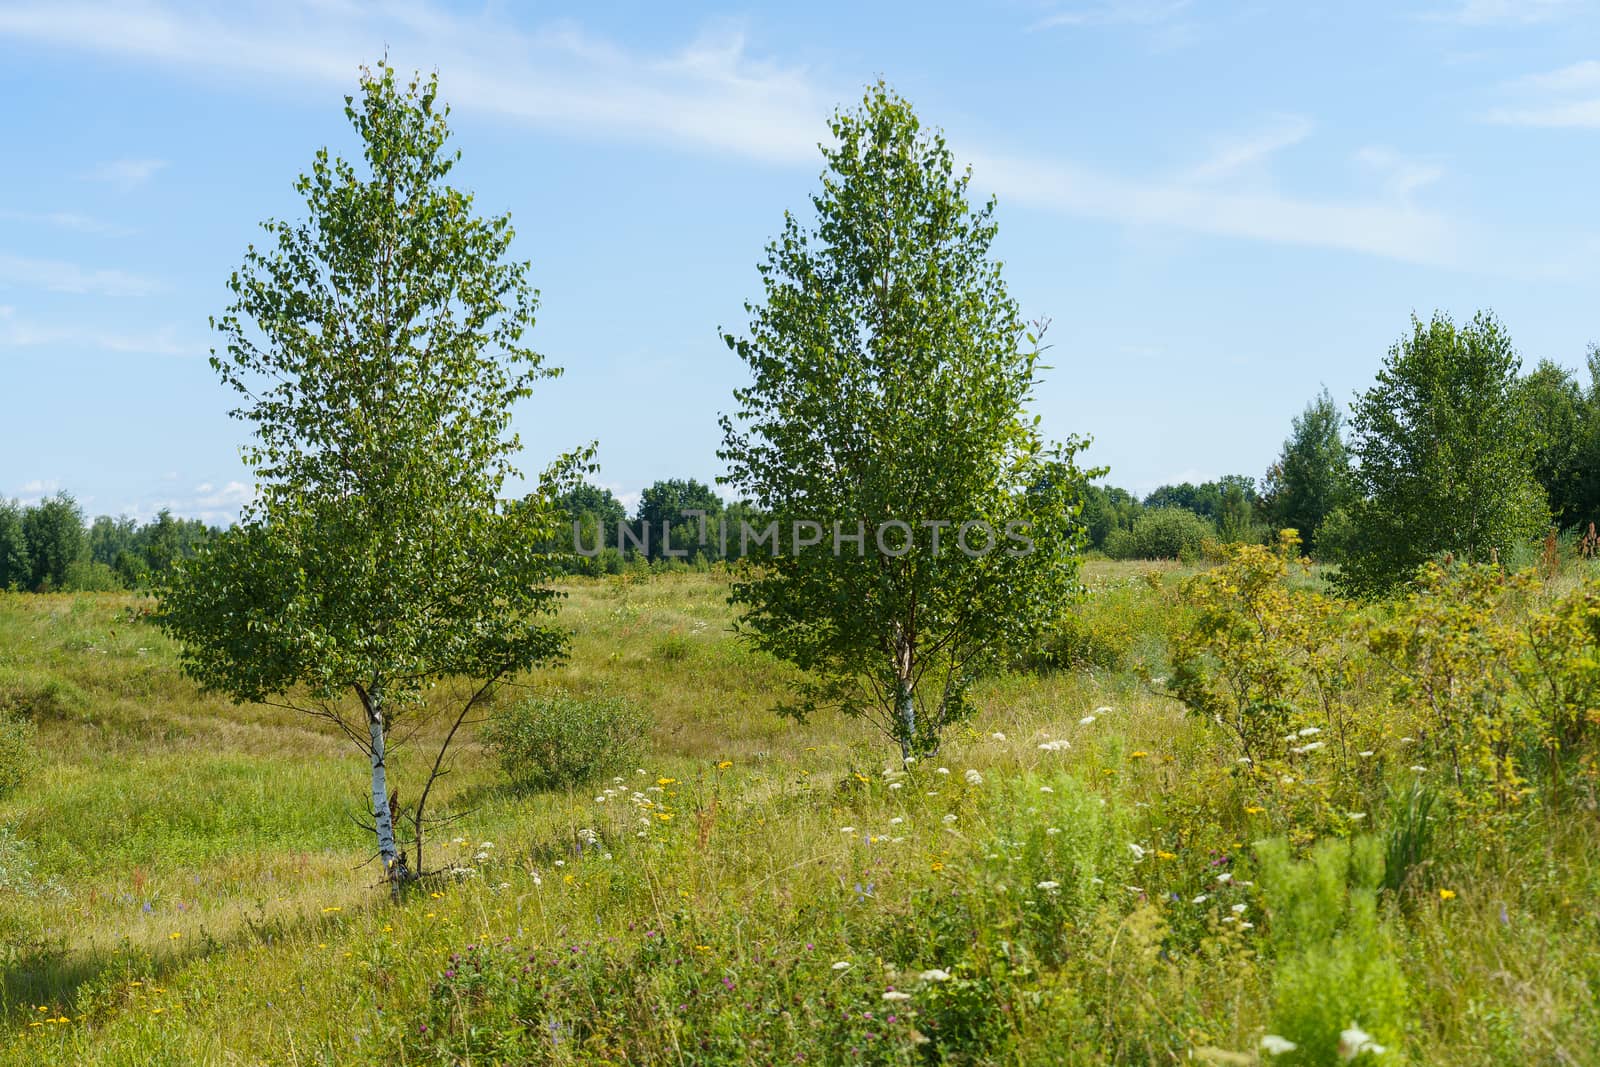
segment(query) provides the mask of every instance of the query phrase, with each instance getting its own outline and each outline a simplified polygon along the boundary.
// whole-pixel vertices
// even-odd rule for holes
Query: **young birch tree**
[[[363,141],[364,169],[322,151],[296,185],[309,213],[304,222],[268,221],[268,247],[251,247],[229,284],[235,301],[215,326],[226,342],[211,364],[244,401],[232,414],[254,425],[254,441],[243,453],[260,487],[242,522],[173,573],[162,591],[160,620],[181,643],[183,668],[207,690],[306,711],[334,723],[367,757],[376,852],[395,887],[424,872],[423,842],[428,794],[447,766],[449,744],[492,688],[507,676],[562,655],[566,637],[549,623],[559,594],[543,586],[550,562],[534,547],[553,534],[555,514],[545,494],[512,508],[498,498],[520,443],[509,430],[510,408],[538,379],[558,373],[521,342],[537,308],[527,263],[509,260],[510,219],[473,215],[471,196],[444,183],[459,154],[446,150],[448,109],[437,103],[435,79],[400,86],[384,64],[363,77],[345,112]],[[437,712],[424,695],[443,679],[467,679],[469,694],[431,734],[439,747],[407,795],[389,777],[393,753]],[[413,852],[396,835],[408,822]]]
[[[871,717],[907,756],[935,751],[943,727],[966,716],[969,683],[1056,621],[1076,591],[1083,474],[1072,463],[1081,440],[1048,447],[1024,409],[1035,383],[1040,352],[988,251],[996,233],[992,201],[974,209],[941,134],[923,132],[909,104],[879,83],[856,111],[836,113],[811,227],[789,215],[760,268],[766,301],[749,306],[749,336],[725,338],[753,374],[752,384],[735,392],[738,413],[722,420],[728,477],[784,539],[780,552],[751,560],[732,590],[745,637],[808,673],[790,712],[800,718],[824,706]]]

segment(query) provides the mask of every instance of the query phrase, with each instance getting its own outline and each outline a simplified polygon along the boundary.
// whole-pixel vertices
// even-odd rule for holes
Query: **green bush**
[[[1378,888],[1383,878],[1383,844],[1373,837],[1323,840],[1302,860],[1293,860],[1286,840],[1278,839],[1258,844],[1270,929],[1268,941],[1277,960],[1271,1032],[1296,1044],[1298,1049],[1273,1060],[1284,1065],[1325,1065],[1381,1063],[1381,1053],[1346,1032],[1358,1029],[1386,1050],[1400,1047],[1408,1014],[1408,986],[1388,933],[1378,915]]]
[[[485,739],[497,752],[503,768],[516,788],[530,790],[556,789],[577,786],[639,761],[651,726],[648,715],[621,699],[609,697],[579,697],[563,692],[533,697],[495,710],[486,726]]]
[[[0,796],[6,795],[24,780],[35,760],[35,730],[31,722],[0,711]]]
[[[1217,538],[1217,529],[1210,521],[1184,508],[1160,507],[1141,511],[1130,531],[1114,531],[1106,540],[1106,553],[1117,559],[1191,559],[1199,554],[1203,542]]]

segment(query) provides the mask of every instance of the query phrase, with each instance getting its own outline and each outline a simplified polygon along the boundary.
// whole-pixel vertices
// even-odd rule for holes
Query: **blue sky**
[[[1600,153],[1600,0],[1422,0],[1388,3],[1216,3],[1203,0],[1070,0],[987,4],[593,5],[375,5],[339,0],[201,8],[160,0],[134,5],[0,2],[0,99],[6,100],[0,184],[0,494],[28,499],[66,487],[92,512],[149,516],[159,507],[226,522],[250,491],[237,451],[247,432],[205,360],[229,275],[264,217],[300,215],[291,184],[322,144],[353,155],[341,97],[385,47],[396,66],[438,70],[463,160],[455,175],[486,211],[510,210],[543,300],[534,345],[567,370],[517,411],[528,471],[575,444],[598,438],[602,481],[629,500],[655,478],[718,474],[716,420],[743,374],[717,330],[742,326],[763,245],[816,186],[827,113],[881,75],[945,132],[980,190],[999,197],[999,254],[1025,314],[1052,318],[1050,371],[1036,398],[1047,432],[1092,434],[1091,459],[1128,487],[1265,470],[1295,414],[1324,383],[1342,403],[1366,384],[1412,314],[1498,312],[1529,365],[1545,357],[1577,368],[1600,333],[1600,219],[1594,190]]]

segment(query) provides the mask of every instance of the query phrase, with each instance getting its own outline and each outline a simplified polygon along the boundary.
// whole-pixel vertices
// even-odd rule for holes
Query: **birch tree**
[[[859,110],[835,113],[812,224],[789,215],[760,268],[766,299],[746,306],[751,318],[747,336],[724,335],[753,378],[734,394],[739,409],[722,420],[727,478],[777,530],[782,549],[751,558],[733,588],[741,632],[754,644],[804,669],[806,681],[786,710],[801,719],[823,706],[870,718],[909,756],[936,750],[942,729],[968,715],[972,679],[1029,645],[1066,610],[1076,590],[1083,474],[1073,463],[1080,439],[1051,447],[1026,411],[1040,366],[1039,329],[1029,330],[989,251],[996,232],[993,200],[974,208],[942,135],[923,131],[909,104],[880,83],[868,91]]]
[[[206,689],[304,711],[334,724],[367,758],[376,853],[396,887],[426,871],[423,848],[428,794],[449,765],[449,745],[492,689],[507,676],[561,656],[566,637],[552,624],[558,593],[544,586],[550,562],[535,546],[552,538],[557,516],[546,492],[509,507],[499,497],[520,445],[510,428],[510,406],[555,371],[523,343],[537,305],[527,263],[510,260],[510,216],[478,217],[471,196],[445,183],[460,154],[447,150],[446,115],[434,79],[397,84],[392,68],[364,72],[345,110],[362,143],[359,165],[321,151],[296,187],[308,210],[303,222],[267,221],[265,248],[251,246],[228,284],[235,300],[214,326],[224,339],[210,364],[243,401],[232,414],[251,425],[255,436],[243,453],[259,489],[239,524],[175,570],[161,591],[160,619],[182,646],[182,667]],[[399,745],[436,744],[416,761],[422,776],[402,791],[390,767]],[[444,679],[468,679],[465,698],[441,708]],[[573,453],[551,470],[581,462]]]

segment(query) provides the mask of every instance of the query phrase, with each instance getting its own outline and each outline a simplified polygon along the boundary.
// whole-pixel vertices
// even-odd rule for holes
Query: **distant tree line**
[[[142,524],[129,517],[99,516],[89,523],[75,497],[64,491],[31,505],[0,499],[0,589],[24,591],[108,591],[146,587],[177,560],[187,558],[218,531],[199,520],[178,518],[163,508],[154,519]]]
[[[1563,366],[1544,360],[1525,376],[1504,325],[1487,312],[1462,325],[1439,313],[1427,321],[1413,319],[1410,332],[1391,348],[1373,386],[1353,399],[1348,422],[1325,389],[1294,420],[1279,455],[1260,482],[1236,474],[1198,485],[1163,485],[1142,498],[1108,484],[1088,487],[1082,516],[1093,546],[1115,558],[1177,558],[1197,552],[1205,541],[1266,541],[1281,529],[1294,528],[1313,557],[1340,565],[1339,583],[1348,592],[1367,596],[1391,590],[1426,560],[1447,554],[1473,561],[1530,562],[1541,537],[1593,556],[1600,548],[1600,348],[1589,349],[1587,384]]]
[[[756,511],[744,502],[727,503],[709,486],[696,479],[658,479],[643,491],[632,517],[611,491],[583,482],[555,498],[567,521],[549,548],[560,555],[567,573],[614,574],[630,569],[686,567],[699,568],[741,556],[741,523],[755,525]]]

